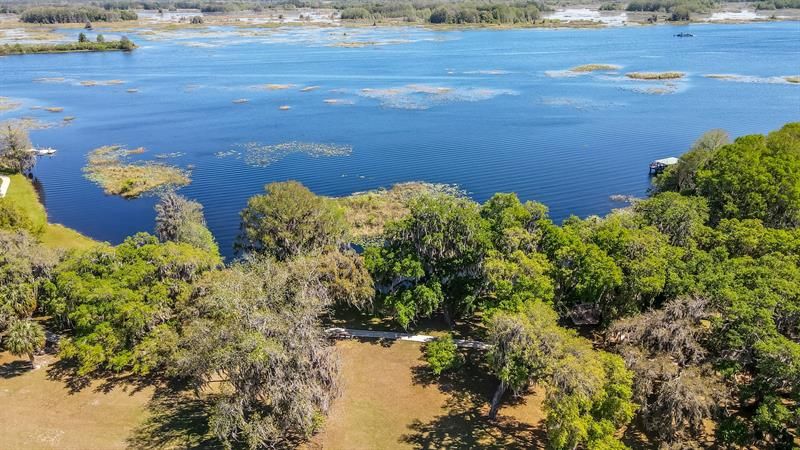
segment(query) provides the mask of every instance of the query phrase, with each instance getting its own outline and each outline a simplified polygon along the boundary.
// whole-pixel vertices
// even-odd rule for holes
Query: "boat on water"
[[[34,148],[30,149],[29,151],[37,156],[51,156],[55,154],[57,150],[52,148],[48,147],[46,148],[38,148],[40,149]]]

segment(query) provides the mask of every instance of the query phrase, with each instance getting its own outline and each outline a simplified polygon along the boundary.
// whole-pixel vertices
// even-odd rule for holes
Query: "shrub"
[[[426,359],[432,371],[435,375],[439,375],[443,373],[458,368],[463,362],[463,358],[459,352],[456,344],[451,335],[449,334],[444,336],[437,338],[426,345],[424,350]]]

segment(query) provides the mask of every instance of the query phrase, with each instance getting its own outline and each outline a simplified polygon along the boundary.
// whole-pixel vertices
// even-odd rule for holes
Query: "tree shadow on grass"
[[[24,374],[32,370],[33,366],[29,361],[23,360],[16,360],[0,365],[0,378],[4,379],[8,379],[16,377]]]
[[[439,376],[433,375],[426,363],[412,368],[413,383],[425,386],[437,386],[440,391],[449,395],[445,403],[446,414],[440,415],[425,423],[417,420],[408,425],[410,432],[401,437],[400,441],[421,449],[446,448],[486,448],[491,449],[544,448],[545,438],[545,431],[542,425],[537,426],[522,422],[510,417],[503,417],[501,408],[500,416],[493,421],[487,417],[489,400],[495,387],[493,377],[489,376],[478,355],[470,354],[464,366],[454,372]],[[524,398],[507,395],[503,402],[504,407],[525,402]]]
[[[116,388],[120,388],[132,395],[136,394],[146,387],[157,385],[162,381],[157,378],[126,374],[106,373],[94,374],[91,376],[79,374],[75,365],[66,360],[58,360],[47,368],[47,375],[50,380],[63,382],[66,386],[70,394],[74,394],[83,390],[89,387],[96,381],[100,381],[95,388],[95,392],[102,393],[107,393]]]
[[[127,441],[128,448],[135,449],[152,449],[171,448],[194,449],[216,449],[224,447],[210,432],[208,421],[209,413],[212,403],[212,399],[199,397],[184,389],[179,385],[173,384],[158,388],[147,406],[149,416],[144,422],[134,429]]]

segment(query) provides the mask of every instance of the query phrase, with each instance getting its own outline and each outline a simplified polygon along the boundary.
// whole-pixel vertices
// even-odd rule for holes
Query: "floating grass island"
[[[658,80],[681,79],[686,75],[682,72],[630,72],[626,74],[626,77],[633,79],[642,80]]]
[[[137,46],[128,40],[117,40],[119,41],[95,42],[80,42],[49,44],[23,44],[19,43],[11,44],[7,44],[0,46],[0,56],[45,53],[91,52],[108,51],[131,51]]]
[[[621,66],[617,65],[607,64],[586,64],[584,65],[577,66],[570,69],[571,72],[582,72],[609,71],[615,71],[621,69]]]
[[[119,195],[126,198],[134,198],[160,188],[182,186],[190,184],[188,172],[176,167],[147,161],[141,162],[127,162],[128,155],[145,153],[145,149],[139,148],[130,150],[118,145],[100,147],[92,151],[88,156],[88,163],[84,170],[86,178],[96,183],[103,188],[106,194],[113,195]]]

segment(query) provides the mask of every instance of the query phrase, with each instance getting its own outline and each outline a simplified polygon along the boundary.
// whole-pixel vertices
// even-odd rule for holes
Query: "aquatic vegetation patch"
[[[610,64],[586,64],[571,68],[570,71],[580,73],[584,73],[600,71],[616,71],[622,68],[622,66]]]
[[[123,80],[114,79],[112,80],[85,80],[78,82],[82,86],[88,87],[99,86],[111,86],[124,84],[126,82]]]
[[[685,77],[685,73],[681,72],[676,72],[673,71],[669,72],[630,72],[625,74],[625,76],[631,79],[642,80],[665,80],[680,79]]]
[[[612,102],[601,102],[586,98],[568,97],[545,97],[541,99],[541,103],[546,106],[572,108],[583,111],[598,110],[610,109],[615,107],[624,106],[624,103]]]
[[[369,88],[363,89],[357,93],[361,96],[380,101],[381,105],[388,108],[423,110],[442,104],[457,102],[473,102],[487,100],[502,95],[517,95],[516,91],[505,89],[497,89],[458,87],[458,88],[417,84],[412,84],[399,87],[377,89]]]
[[[261,85],[257,85],[252,87],[253,89],[270,91],[283,90],[290,89],[296,86],[292,84],[263,84]]]
[[[38,83],[65,83],[70,80],[66,79],[68,78],[60,77],[41,77],[33,80],[33,82]]]
[[[412,199],[423,194],[444,193],[459,196],[465,196],[464,192],[454,185],[419,182],[407,182],[396,184],[389,189],[380,189],[352,194],[348,196],[335,199],[345,210],[345,216],[350,225],[351,240],[355,243],[362,245],[376,243],[381,237],[386,224],[404,217],[408,212],[407,204]]]
[[[88,164],[83,168],[85,177],[102,187],[106,194],[113,195],[119,195],[126,198],[134,198],[159,189],[188,185],[190,181],[188,172],[176,167],[149,161],[138,161],[132,162],[128,160],[129,155],[141,154],[145,152],[145,148],[128,149],[119,145],[112,145],[98,148],[89,153],[87,157]]]
[[[586,64],[577,66],[564,70],[549,70],[544,72],[546,76],[553,78],[569,78],[582,76],[597,72],[614,72],[620,70],[623,66],[611,64]]]
[[[46,108],[42,108],[46,111],[56,113],[61,112],[65,109],[62,107],[44,107]]]
[[[269,145],[256,142],[251,142],[237,145],[236,148],[226,151],[216,152],[215,156],[221,158],[234,157],[238,159],[242,159],[247,165],[258,167],[265,167],[282,159],[292,154],[304,154],[315,158],[320,157],[349,156],[352,152],[352,147],[348,145],[344,145],[304,142],[292,141],[283,143]]]
[[[745,83],[768,84],[800,83],[800,76],[774,76],[768,77],[732,74],[705,74],[704,77],[714,79],[733,82]]]
[[[18,109],[22,104],[21,102],[12,99],[7,97],[0,97],[0,112],[11,111]]]

